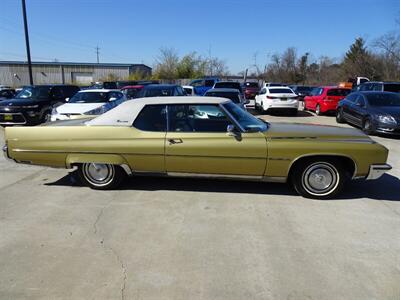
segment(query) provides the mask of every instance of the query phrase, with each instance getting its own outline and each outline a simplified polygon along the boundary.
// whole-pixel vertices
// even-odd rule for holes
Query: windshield
[[[206,96],[215,97],[219,97],[226,98],[231,100],[235,103],[240,103],[240,98],[239,93],[227,92],[208,92],[207,91]]]
[[[306,92],[310,92],[312,89],[312,87],[302,86],[297,86],[296,89],[297,92],[302,92],[302,93]]]
[[[275,89],[269,89],[269,93],[273,94],[288,93],[292,94],[293,93],[291,89],[285,88],[277,88]]]
[[[378,93],[376,94],[371,94],[367,95],[367,97],[368,101],[371,106],[400,106],[400,96],[396,95],[397,94],[385,93]]]
[[[18,99],[49,99],[50,87],[42,86],[38,86],[36,87],[25,87],[19,92],[15,98]]]
[[[140,97],[148,97],[167,96],[173,96],[174,88],[168,87],[159,87],[155,88],[153,87],[151,88],[143,89],[140,95]]]
[[[107,92],[80,92],[76,94],[69,100],[69,103],[103,103],[108,102],[109,98],[109,93]]]
[[[256,118],[252,115],[246,111],[245,111],[235,104],[231,102],[226,103],[222,106],[232,115],[245,131],[252,132],[263,132],[267,130],[268,129],[268,125],[262,121]]]

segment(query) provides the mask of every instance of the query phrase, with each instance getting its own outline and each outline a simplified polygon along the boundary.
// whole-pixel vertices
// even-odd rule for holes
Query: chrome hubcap
[[[335,167],[328,163],[315,163],[306,169],[304,173],[302,179],[304,188],[312,195],[317,195],[322,196],[328,194],[336,188],[339,183],[339,176],[338,172]]]
[[[84,165],[83,169],[83,173],[86,179],[91,183],[98,186],[102,186],[107,184],[113,179],[114,175],[114,168],[112,165],[96,163],[88,163]]]

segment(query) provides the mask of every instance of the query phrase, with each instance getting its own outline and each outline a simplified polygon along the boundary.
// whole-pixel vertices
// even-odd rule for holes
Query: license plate
[[[281,101],[286,101],[288,99],[286,98],[281,98]]]
[[[5,114],[4,117],[4,121],[12,121],[13,119],[13,115],[11,114]]]

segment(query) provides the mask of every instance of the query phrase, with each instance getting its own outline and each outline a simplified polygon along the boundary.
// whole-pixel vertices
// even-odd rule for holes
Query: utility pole
[[[97,63],[99,63],[99,51],[100,49],[97,45],[95,49],[96,51],[97,59]]]
[[[29,73],[30,85],[34,85],[33,84],[32,65],[30,51],[29,39],[28,28],[27,20],[26,7],[25,0],[22,0],[23,17],[24,21],[24,27],[25,35],[26,47],[27,55],[28,67]]]

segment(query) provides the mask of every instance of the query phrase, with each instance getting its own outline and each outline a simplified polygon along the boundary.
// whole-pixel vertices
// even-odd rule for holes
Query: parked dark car
[[[400,82],[382,82],[371,81],[361,84],[355,88],[355,91],[380,91],[400,93]]]
[[[16,93],[14,89],[4,89],[0,90],[0,101],[4,100],[11,99],[15,96]]]
[[[147,85],[138,93],[137,98],[148,97],[170,96],[186,96],[186,93],[181,86],[172,84],[149,84],[151,85]]]
[[[34,125],[49,121],[53,107],[66,102],[66,99],[72,97],[75,93],[79,91],[79,87],[72,85],[36,85],[32,86],[25,86],[13,99],[1,101],[0,104],[0,125]]]
[[[245,82],[243,85],[242,89],[244,90],[244,95],[246,99],[254,99],[255,97],[258,93],[260,89],[258,82]]]
[[[122,93],[124,93],[127,99],[131,99],[138,98],[138,96],[140,93],[140,92],[144,87],[144,85],[133,85],[131,86],[126,86],[121,89]]]
[[[400,134],[400,96],[398,93],[388,92],[355,92],[348,95],[346,98],[339,102],[336,115],[336,119],[338,123],[350,123],[363,129],[364,132],[368,134],[380,133],[389,134]]]
[[[305,95],[306,96],[309,96],[314,87],[309,86],[295,85],[290,85],[292,86],[288,86],[299,96],[299,99],[300,101],[304,100]]]
[[[238,105],[242,108],[245,109],[245,105],[246,103],[244,99],[242,97],[239,90],[235,89],[223,88],[215,88],[207,91],[204,95],[204,96],[211,97],[218,97],[230,99],[233,102]]]

